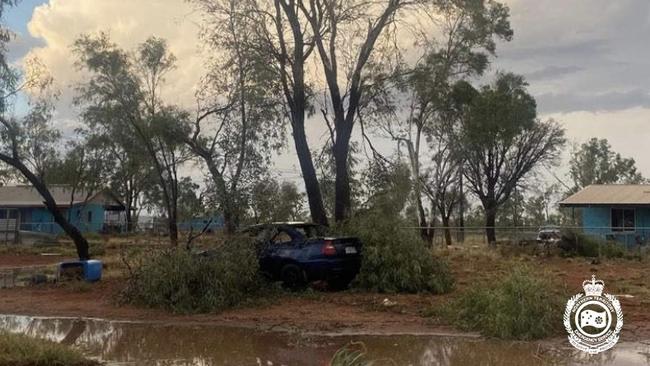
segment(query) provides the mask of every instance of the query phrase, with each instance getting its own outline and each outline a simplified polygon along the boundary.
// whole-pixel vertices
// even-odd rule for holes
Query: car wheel
[[[282,267],[281,274],[281,278],[284,286],[292,290],[298,290],[304,288],[306,281],[304,273],[300,267],[294,264],[287,264]]]

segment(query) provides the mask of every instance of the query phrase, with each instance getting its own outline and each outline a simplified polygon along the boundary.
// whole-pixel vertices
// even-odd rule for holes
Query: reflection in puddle
[[[352,340],[365,342],[371,359],[388,360],[377,365],[527,365],[650,365],[650,346],[641,344],[621,344],[613,350],[597,356],[587,356],[577,351],[568,350],[549,352],[542,352],[537,344],[426,336],[375,336],[333,337],[305,336],[229,327],[147,324],[89,320],[46,318],[6,315],[0,315],[0,329],[47,339],[78,347],[91,356],[106,361],[110,364],[129,365],[194,365],[198,366],[217,365],[325,365],[337,349]]]

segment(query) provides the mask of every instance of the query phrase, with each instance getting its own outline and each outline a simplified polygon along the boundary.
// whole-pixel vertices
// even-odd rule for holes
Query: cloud
[[[78,112],[71,107],[74,94],[73,86],[83,79],[83,74],[74,66],[75,58],[71,50],[72,43],[82,34],[106,31],[119,46],[129,50],[134,48],[151,35],[167,39],[171,51],[177,58],[177,69],[168,75],[167,84],[163,91],[163,97],[187,107],[192,107],[197,84],[204,72],[202,55],[198,38],[199,26],[197,22],[199,16],[187,2],[174,0],[135,1],[131,0],[51,0],[35,8],[27,27],[31,38],[39,40],[26,57],[36,56],[47,66],[62,94],[57,110],[57,118],[62,121],[76,118]]]
[[[574,73],[583,70],[583,68],[578,66],[550,66],[525,74],[528,81],[533,81],[558,78],[562,76]]]
[[[595,94],[591,93],[574,94],[562,93],[549,93],[536,96],[539,113],[564,113],[576,111],[592,111],[596,112],[625,110],[635,107],[641,107],[650,108],[650,94],[644,90],[636,89],[631,91],[619,92],[599,93]]]

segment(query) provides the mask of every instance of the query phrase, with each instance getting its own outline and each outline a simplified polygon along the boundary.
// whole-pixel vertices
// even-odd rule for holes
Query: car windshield
[[[315,238],[324,236],[328,233],[325,227],[318,225],[303,225],[301,226],[294,226],[293,229],[294,229],[306,238]]]

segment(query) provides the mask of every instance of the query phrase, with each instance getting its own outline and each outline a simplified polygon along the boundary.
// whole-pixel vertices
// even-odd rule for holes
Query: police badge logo
[[[623,324],[623,315],[619,301],[611,294],[603,294],[604,284],[603,280],[597,280],[593,274],[591,281],[587,280],[583,282],[584,293],[577,294],[568,300],[564,316],[564,325],[569,335],[568,339],[571,344],[578,349],[591,354],[599,353],[610,349],[617,343]]]

